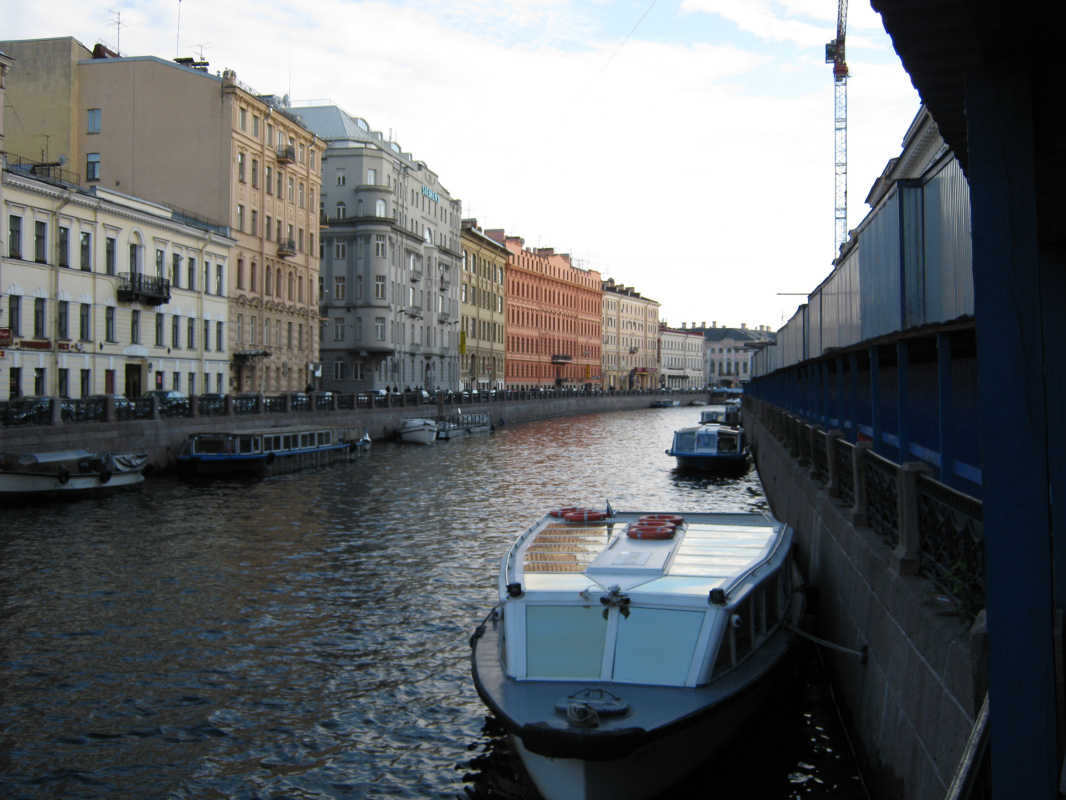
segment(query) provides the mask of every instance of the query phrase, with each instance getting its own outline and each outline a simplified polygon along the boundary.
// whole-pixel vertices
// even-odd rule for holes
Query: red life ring
[[[627,537],[635,539],[646,539],[663,540],[672,538],[675,533],[675,527],[671,525],[661,525],[657,526],[649,525],[641,525],[630,525],[627,529]]]
[[[593,509],[578,508],[563,514],[563,519],[569,522],[583,522],[604,520],[608,518],[607,512]]]
[[[660,524],[670,524],[675,526],[683,524],[684,520],[682,516],[669,514],[652,514],[640,517],[639,522],[644,523],[646,522]]]
[[[560,518],[565,517],[566,514],[582,510],[580,507],[563,507],[565,508],[556,509],[549,512],[549,516]]]

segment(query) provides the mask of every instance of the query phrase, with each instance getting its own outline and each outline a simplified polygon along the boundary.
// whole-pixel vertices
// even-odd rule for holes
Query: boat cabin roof
[[[36,464],[47,464],[69,462],[95,457],[95,453],[85,450],[68,450],[64,451],[30,452],[4,452],[3,457],[4,464],[26,466]]]
[[[627,536],[627,524],[636,521],[641,514],[619,514],[605,521],[573,523],[547,516],[522,535],[509,555],[506,583],[520,583],[526,592],[582,592],[594,584],[604,588],[617,585],[621,590],[706,598],[711,589],[729,587],[773,554],[785,527],[763,514],[682,514],[684,521],[671,539],[638,539]]]

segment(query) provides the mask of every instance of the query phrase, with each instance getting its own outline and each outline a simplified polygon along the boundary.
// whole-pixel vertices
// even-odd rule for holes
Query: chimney
[[[682,321],[681,325],[681,329],[685,331],[687,323]]]
[[[746,330],[747,326],[746,327],[746,322],[742,322],[741,325],[741,330]]]

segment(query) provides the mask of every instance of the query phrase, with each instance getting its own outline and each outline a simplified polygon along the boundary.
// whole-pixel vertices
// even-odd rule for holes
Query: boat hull
[[[678,469],[736,474],[746,471],[749,467],[748,457],[746,453],[729,455],[681,454],[668,450],[668,454],[674,456]]]
[[[395,434],[400,441],[407,443],[429,445],[433,444],[437,440],[438,431],[436,423],[431,420],[414,419],[416,420],[405,420]]]
[[[369,451],[369,444],[345,443],[340,445],[283,453],[262,453],[243,455],[222,454],[184,455],[178,457],[179,469],[188,474],[200,477],[208,477],[224,475],[249,475],[258,476],[278,474],[349,460]]]
[[[71,474],[64,484],[57,475],[30,475],[4,472],[0,476],[0,496],[10,499],[33,494],[69,494],[73,495],[114,489],[131,486],[143,482],[145,476],[140,471],[128,473],[114,473],[105,482],[99,473]]]

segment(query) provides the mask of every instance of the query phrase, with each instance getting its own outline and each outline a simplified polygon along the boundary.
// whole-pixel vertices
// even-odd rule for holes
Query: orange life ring
[[[563,519],[569,522],[577,522],[600,521],[608,518],[607,512],[593,509],[578,508],[563,514]]]
[[[643,523],[670,524],[675,526],[683,524],[684,520],[682,516],[670,514],[652,514],[640,517],[638,522]]]
[[[672,538],[676,530],[674,526],[670,525],[661,525],[657,526],[647,525],[630,525],[627,529],[627,537],[635,539],[663,540]]]
[[[555,517],[560,518],[565,517],[566,514],[583,510],[579,507],[563,507],[565,508],[556,509],[549,512],[549,515]]]

